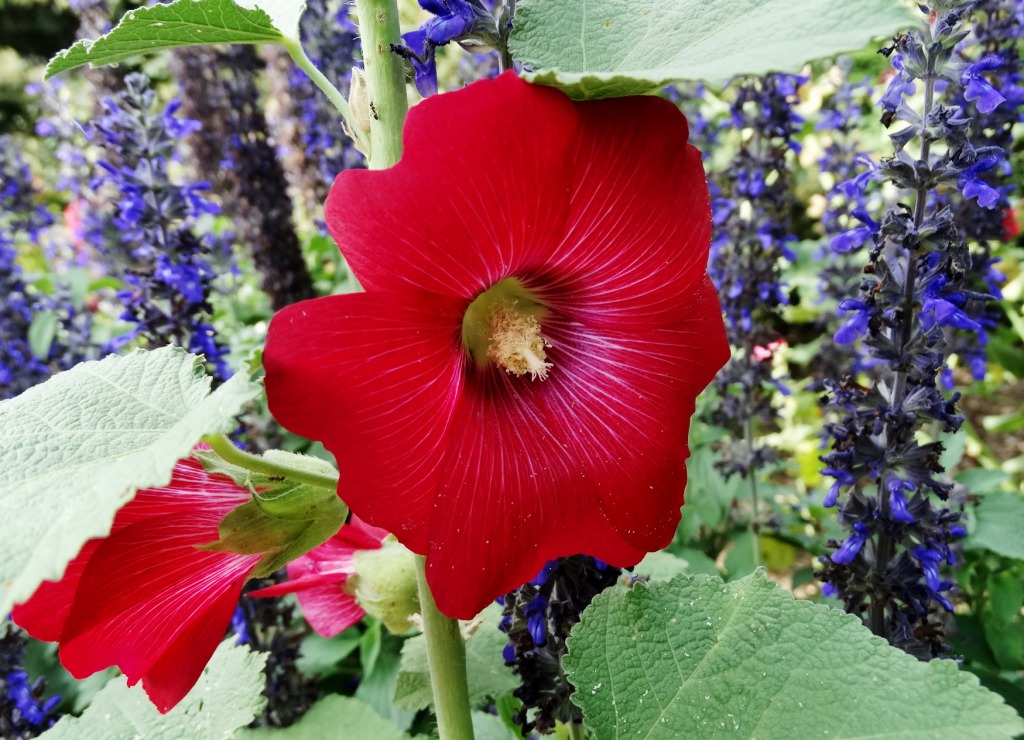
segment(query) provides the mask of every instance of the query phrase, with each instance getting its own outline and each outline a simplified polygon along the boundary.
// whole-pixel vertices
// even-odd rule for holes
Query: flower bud
[[[354,594],[359,605],[369,614],[381,620],[392,633],[402,634],[412,626],[409,618],[420,611],[414,554],[390,535],[382,544],[381,549],[357,551],[353,556],[355,572],[348,580],[345,590]]]

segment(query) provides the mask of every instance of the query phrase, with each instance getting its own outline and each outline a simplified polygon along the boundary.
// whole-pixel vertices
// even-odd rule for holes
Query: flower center
[[[463,342],[478,365],[484,366],[493,361],[512,375],[521,376],[529,373],[532,379],[545,379],[552,365],[546,358],[546,348],[551,345],[541,334],[541,319],[548,311],[516,278],[508,278],[498,283],[477,297],[467,309],[463,322]]]

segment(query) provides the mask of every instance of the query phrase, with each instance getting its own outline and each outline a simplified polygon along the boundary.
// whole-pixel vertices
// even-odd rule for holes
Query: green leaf
[[[400,647],[403,641],[390,633],[382,633],[379,642],[379,653],[374,661],[372,670],[364,670],[355,697],[368,705],[380,716],[402,731],[408,730],[415,717],[415,712],[406,711],[392,703],[400,666]]]
[[[720,83],[735,75],[799,70],[806,61],[861,48],[871,40],[911,26],[919,17],[894,0],[860,0],[851,3],[826,0],[605,0],[519,0],[510,47],[515,60],[532,65],[535,71],[526,75],[529,81],[558,87],[577,99],[603,98],[646,93],[675,80],[696,78]]]
[[[972,468],[960,472],[955,477],[956,481],[967,488],[970,493],[977,494],[986,494],[999,490],[1003,483],[1010,480],[1011,476],[1004,471],[985,468]]]
[[[263,710],[267,699],[261,695],[265,682],[263,671],[266,655],[226,640],[218,648],[197,684],[177,706],[166,714],[160,714],[148,699],[140,685],[129,688],[123,676],[113,679],[95,696],[91,705],[80,717],[66,716],[42,736],[49,740],[80,740],[84,738],[102,738],[106,740],[180,740],[184,738],[228,738],[235,730],[246,725]]]
[[[113,30],[96,40],[80,40],[71,47],[57,54],[46,67],[45,78],[87,64],[98,66],[118,62],[138,55],[176,47],[224,43],[237,44],[283,43],[290,39],[297,40],[299,20],[305,7],[303,0],[179,0],[168,4],[140,8],[127,12]]]
[[[748,737],[908,738],[913,737],[1010,738],[1024,731],[1024,721],[996,695],[980,687],[975,675],[959,671],[954,661],[921,662],[872,635],[855,617],[823,605],[797,600],[759,573],[728,584],[710,576],[678,576],[672,582],[608,590],[597,597],[572,632],[563,665],[577,690],[574,697],[594,735],[601,738]]]
[[[31,351],[36,358],[46,361],[49,357],[51,347],[58,325],[58,317],[56,312],[52,310],[45,310],[34,313],[27,337]]]
[[[992,493],[985,496],[975,509],[976,526],[964,542],[965,549],[987,549],[1004,556],[1017,559],[1024,559],[1024,498],[1018,493]]]
[[[697,550],[682,548],[673,552],[659,551],[649,553],[634,569],[634,573],[639,576],[644,576],[653,581],[670,581],[674,576],[685,573],[717,575],[718,571],[714,563],[703,553]]]
[[[521,740],[521,734],[515,733],[505,726],[501,717],[477,710],[473,710],[471,717],[475,740]]]
[[[329,695],[317,702],[295,725],[282,729],[243,729],[233,735],[233,740],[322,740],[326,738],[334,740],[406,740],[410,737],[399,730],[390,722],[382,718],[366,703],[354,698],[336,695]]]
[[[1024,601],[1024,584],[1013,572],[1001,571],[989,574],[987,581],[988,605],[993,619],[1003,623],[1009,623],[1020,616],[1021,605]]]
[[[519,681],[505,664],[501,653],[507,642],[507,636],[496,628],[501,616],[501,608],[492,603],[481,615],[483,621],[468,639],[466,645],[467,672],[471,703],[478,703],[488,698],[497,697],[519,686]],[[406,641],[402,651],[401,666],[393,700],[397,707],[410,711],[424,709],[434,704],[427,661],[425,636],[419,635]]]
[[[635,575],[647,578],[652,581],[667,581],[678,575],[690,572],[688,560],[663,551],[656,551],[648,554],[633,570]]]
[[[360,642],[360,634],[358,628],[354,626],[331,638],[324,637],[315,633],[311,633],[302,640],[300,654],[296,662],[297,667],[305,674],[323,676],[334,672],[339,663],[355,651]]]
[[[13,604],[27,600],[43,580],[58,580],[87,539],[107,535],[117,510],[133,498],[136,489],[166,485],[176,462],[187,455],[204,434],[230,431],[242,406],[260,393],[260,386],[243,370],[213,393],[199,358],[179,348],[167,347],[149,352],[138,350],[125,356],[83,363],[10,400],[0,402],[0,614],[6,614]]]
[[[943,450],[940,456],[940,465],[946,470],[950,470],[956,467],[961,461],[965,453],[967,441],[967,429],[961,428],[958,432],[946,435],[942,438]]]
[[[723,562],[727,577],[730,581],[739,579],[748,576],[757,568],[758,562],[757,549],[759,544],[758,539],[751,531],[747,530],[733,536],[731,546]]]

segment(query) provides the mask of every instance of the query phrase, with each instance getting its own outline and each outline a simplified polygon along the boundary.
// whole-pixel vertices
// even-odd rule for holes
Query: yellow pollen
[[[537,318],[518,309],[518,300],[512,299],[495,303],[488,314],[488,325],[490,332],[490,339],[487,350],[487,357],[512,374],[520,376],[530,373],[532,379],[544,380],[553,364],[547,361],[545,348],[551,345],[540,335],[541,327]]]

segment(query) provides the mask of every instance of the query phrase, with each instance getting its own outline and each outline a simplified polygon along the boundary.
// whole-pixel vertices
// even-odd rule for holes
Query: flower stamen
[[[488,321],[490,336],[487,351],[487,357],[513,375],[520,376],[530,373],[532,380],[544,380],[553,364],[546,361],[545,347],[551,346],[549,342],[540,335],[541,328],[540,323],[535,316],[520,310],[516,299],[509,299],[494,304],[489,312]]]

